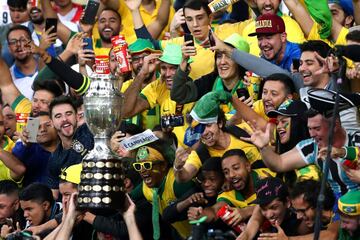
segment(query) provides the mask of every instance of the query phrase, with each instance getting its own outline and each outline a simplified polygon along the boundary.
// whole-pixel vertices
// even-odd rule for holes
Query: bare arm
[[[0,87],[2,94],[3,101],[9,103],[11,106],[16,99],[16,98],[20,96],[21,94],[13,82],[12,77],[10,73],[9,68],[6,63],[1,57],[0,60],[0,68],[1,76]]]
[[[295,19],[299,24],[306,38],[309,35],[311,30],[314,23],[309,13],[304,7],[298,0],[285,0],[285,3],[288,8],[293,15]]]
[[[58,19],[57,28],[57,34],[59,39],[65,44],[67,43],[70,37],[71,31],[63,24]],[[50,1],[48,0],[41,0],[41,5],[43,10],[44,16],[44,18],[58,18],[56,13],[51,6]]]
[[[129,240],[141,240],[143,239],[138,228],[135,217],[135,207],[136,207],[134,203],[128,195],[127,196],[127,197],[129,205],[128,209],[122,214],[126,225],[128,230],[129,236]]]
[[[353,0],[354,16],[355,21],[356,25],[360,25],[360,0]]]
[[[124,102],[124,106],[128,106],[124,110],[124,117],[126,118],[134,116],[138,113],[150,108],[150,106],[146,99],[142,99],[139,95],[143,82],[149,76],[151,72],[155,71],[156,66],[158,62],[159,54],[152,54],[145,57],[143,65],[138,75],[136,76],[134,81],[124,93],[125,100]]]
[[[339,220],[338,222],[334,222],[330,224],[328,228],[326,230],[322,230],[320,233],[319,239],[335,240],[338,239],[338,234],[339,224]],[[312,240],[314,239],[314,235],[313,233],[311,234],[299,236],[290,237],[287,239],[292,240]]]
[[[176,156],[174,164],[174,172],[175,178],[177,182],[185,182],[189,181],[194,177],[195,177],[198,171],[198,170],[195,166],[190,163],[186,163],[187,160],[189,156],[189,152],[183,148],[179,147],[176,152]]]
[[[239,240],[244,240],[253,239],[256,235],[260,228],[263,223],[264,219],[263,215],[261,214],[260,207],[259,205],[256,205],[253,211],[252,215],[249,220],[246,226],[245,231],[236,239]]]
[[[23,163],[14,156],[13,154],[2,149],[0,149],[0,158],[6,167],[10,169],[10,174],[11,178],[17,181],[21,179],[24,174],[26,170],[26,169]]]
[[[62,223],[54,229],[50,234],[46,236],[47,237],[43,239],[45,240],[55,240],[59,232],[62,228],[63,227],[63,223]]]
[[[119,6],[120,2],[119,0],[101,0],[101,5],[104,5],[106,7],[113,8],[111,9],[118,10],[120,6],[120,4]],[[101,9],[101,6],[100,7]]]

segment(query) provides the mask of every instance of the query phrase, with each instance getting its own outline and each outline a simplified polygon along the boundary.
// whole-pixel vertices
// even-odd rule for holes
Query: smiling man
[[[62,169],[72,165],[80,163],[87,152],[91,150],[94,146],[94,137],[85,123],[78,127],[77,126],[77,110],[71,98],[67,96],[60,96],[52,101],[50,105],[50,115],[52,123],[61,141],[49,160],[48,171],[48,184],[53,191],[55,198],[57,198],[59,182],[59,176]]]
[[[133,165],[134,169],[139,172],[143,182],[136,187],[131,193],[131,197],[135,202],[141,199],[145,198],[148,202],[152,203],[153,235],[153,239],[160,239],[161,235],[161,230],[159,224],[159,214],[162,215],[165,208],[172,202],[181,197],[194,186],[194,182],[190,181],[186,183],[176,183],[173,170],[170,166],[174,154],[168,145],[161,140],[158,140],[154,142],[139,148],[136,157],[136,161]],[[183,238],[186,238],[190,236],[191,228],[187,221],[172,222],[172,226],[176,229],[177,234]]]

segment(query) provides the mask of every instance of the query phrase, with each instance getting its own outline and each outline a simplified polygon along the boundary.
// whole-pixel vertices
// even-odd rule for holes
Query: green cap
[[[129,46],[129,50],[131,54],[144,52],[145,51],[156,52],[160,52],[159,50],[155,50],[155,48],[151,41],[144,39],[138,38],[135,42],[130,45]]]
[[[360,191],[358,190],[354,191],[350,191],[348,192],[340,198],[339,197],[338,204],[338,209],[343,213],[347,215],[354,216],[360,215]]]
[[[229,44],[237,49],[241,51],[247,52],[248,53],[250,49],[249,43],[243,37],[236,33],[235,33],[231,35],[224,40],[225,43]]]
[[[164,50],[162,56],[158,59],[161,61],[169,64],[176,65],[180,65],[182,59],[182,55],[181,46],[176,44],[167,44]],[[190,58],[188,61],[188,63],[190,63],[194,61]]]
[[[197,125],[196,121],[197,122],[203,124],[216,123],[218,119],[218,117],[220,110],[220,104],[229,102],[232,97],[231,93],[223,91],[214,91],[206,94],[198,100],[191,112],[190,114],[192,117],[196,122],[191,123],[193,128]]]

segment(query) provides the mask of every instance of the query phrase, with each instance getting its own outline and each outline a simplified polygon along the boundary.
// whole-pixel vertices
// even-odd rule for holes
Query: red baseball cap
[[[256,36],[260,34],[270,34],[281,33],[285,32],[285,24],[282,18],[274,14],[265,14],[258,17],[257,18],[255,24],[256,32],[250,34],[247,36]]]

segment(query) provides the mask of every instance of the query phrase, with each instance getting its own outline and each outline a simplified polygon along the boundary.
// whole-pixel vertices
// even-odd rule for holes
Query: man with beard
[[[254,189],[261,180],[260,179],[270,175],[275,175],[271,171],[265,168],[252,170],[249,162],[244,152],[240,149],[232,149],[225,152],[221,159],[221,167],[226,180],[230,185],[231,190],[225,191],[218,195],[217,199],[217,203],[210,207],[202,209],[202,207],[194,208],[190,210],[192,216],[198,219],[203,216],[207,216],[207,221],[212,222],[218,219],[217,213],[223,206],[228,205],[230,210],[232,213],[225,217],[226,219],[232,227],[234,227],[241,223],[246,221],[252,214],[255,206],[252,202],[258,197]]]
[[[152,53],[160,53],[160,51],[155,50],[154,46],[148,39],[142,39],[138,38],[133,44],[129,45],[129,50],[131,58],[131,65],[133,73],[135,77],[139,74],[142,67],[144,63],[144,58]],[[151,129],[159,124],[159,107],[155,106],[153,109],[145,110],[139,114],[129,119],[134,124],[142,126],[143,129]],[[144,89],[147,85],[156,80],[156,70],[152,71],[146,79],[144,79],[142,84],[141,89]],[[131,79],[123,83],[121,90],[124,93],[135,80]],[[110,53],[110,60],[112,57],[112,53]]]
[[[94,141],[93,136],[89,129],[85,123],[78,127],[77,126],[77,109],[70,97],[66,96],[60,96],[52,101],[50,105],[50,115],[52,123],[57,132],[61,142],[51,156],[49,160],[48,169],[48,184],[53,192],[55,198],[57,200],[59,183],[59,177],[61,170],[71,165],[80,163],[87,153],[89,151],[94,147]]]
[[[291,67],[294,59],[299,59],[301,54],[299,46],[300,45],[287,41],[287,35],[285,31],[285,24],[282,18],[274,14],[265,14],[259,16],[256,20],[256,32],[248,34],[250,37],[257,36],[258,41],[258,45],[261,51],[261,57],[291,72]]]
[[[15,135],[16,129],[16,116],[14,112],[12,110],[9,104],[4,104],[3,107],[2,113],[4,117],[4,120],[5,134],[13,140],[16,141],[18,138],[19,137]]]
[[[13,57],[14,57],[15,61],[14,65],[10,69],[11,74],[15,85],[24,96],[29,99],[32,99],[33,95],[33,91],[31,87],[36,76],[38,72],[38,62],[33,55],[29,50],[27,46],[32,41],[31,34],[28,28],[22,25],[15,25],[8,30],[7,36],[7,40],[10,52]]]
[[[24,174],[26,170],[25,166],[14,156],[11,152],[15,144],[8,136],[4,135],[5,131],[3,117],[2,113],[0,111],[0,180],[11,180],[15,182],[20,185]]]
[[[191,109],[193,104],[192,103],[181,105],[171,100],[170,95],[170,90],[172,86],[172,82],[177,68],[182,60],[181,48],[179,45],[169,44],[165,49],[161,57],[160,54],[152,54],[144,58],[144,62],[138,75],[136,76],[134,81],[125,92],[124,112],[123,115],[125,118],[133,116],[145,110],[153,108],[158,104],[160,107],[160,114],[163,119],[171,115],[172,115],[178,118],[182,118],[183,123],[186,115]],[[178,139],[178,144],[183,145],[184,135],[186,128],[185,124],[179,124],[176,126],[163,125],[162,127],[168,129],[174,128],[173,130]],[[160,65],[160,78],[150,83],[145,88],[141,90],[142,85],[145,79],[147,79],[154,74],[155,69],[158,64]]]
[[[236,131],[231,131],[230,127],[225,127],[226,121],[224,113],[221,109],[220,104],[227,104],[230,100],[236,111],[237,109],[237,103],[240,101],[237,96],[233,96],[229,93],[224,91],[214,91],[206,94],[196,103],[190,114],[191,118],[191,128],[201,127],[200,135],[201,143],[197,148],[189,153],[183,150],[178,150],[174,164],[174,169],[176,180],[179,182],[187,181],[195,177],[202,165],[202,161],[207,160],[203,156],[216,157],[220,157],[229,150],[234,149],[240,149],[244,151],[248,160],[253,168],[259,168],[263,167],[259,151],[254,145],[239,139],[241,136],[245,136],[248,134],[242,129],[243,125],[236,126]]]
[[[58,143],[58,138],[57,133],[54,127],[51,123],[51,120],[48,112],[40,112],[37,118],[39,119],[40,123],[37,136],[36,143],[32,143],[28,142],[28,136],[29,132],[25,128],[22,133],[21,138],[22,141],[18,141],[12,151],[12,152],[25,166],[27,170],[24,176],[23,183],[24,188],[31,183],[38,182],[46,184],[47,182],[47,168],[50,156],[52,152],[54,152],[57,147]]]
[[[360,191],[353,191],[346,194],[339,199],[338,204],[339,211],[341,219],[341,225],[339,231],[339,240],[343,240],[360,239]]]

